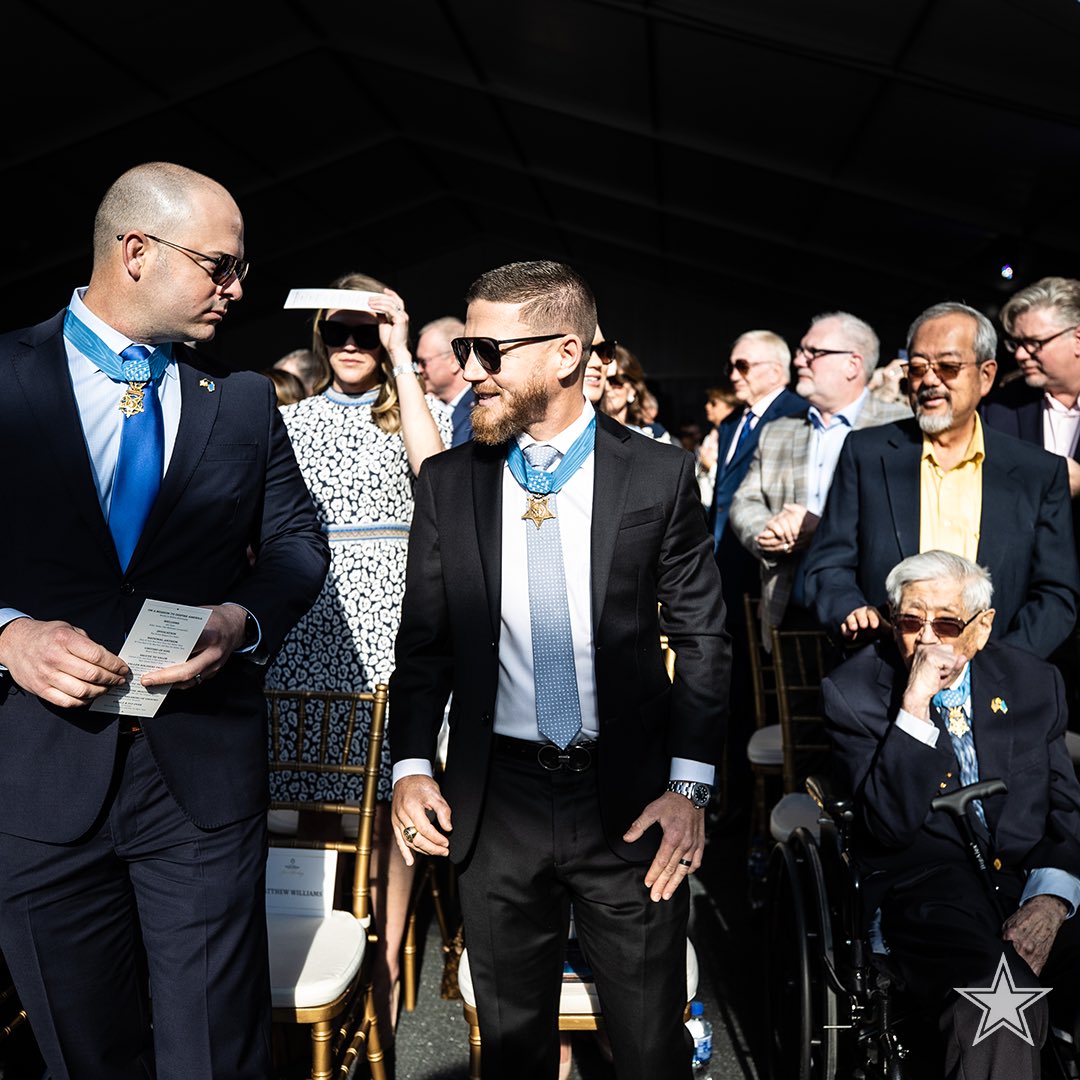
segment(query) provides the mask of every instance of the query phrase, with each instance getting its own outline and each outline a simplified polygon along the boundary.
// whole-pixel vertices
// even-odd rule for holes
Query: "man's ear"
[[[986,645],[991,633],[996,609],[990,608],[980,614],[977,620],[974,640],[976,647],[976,651],[980,650]]]
[[[560,381],[574,378],[579,374],[583,361],[583,348],[581,340],[577,335],[567,334],[558,345],[558,357],[557,376]]]

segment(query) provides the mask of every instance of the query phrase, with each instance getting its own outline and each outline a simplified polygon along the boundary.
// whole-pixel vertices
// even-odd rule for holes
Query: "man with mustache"
[[[915,419],[852,433],[844,444],[825,510],[806,560],[806,596],[823,628],[849,642],[863,643],[884,628],[885,580],[891,566],[917,552],[942,548],[988,567],[994,584],[997,612],[992,637],[1047,658],[1075,628],[1080,585],[1064,459],[983,426],[976,410],[995,378],[997,335],[988,318],[969,306],[949,301],[930,307],[916,318],[907,334],[908,359],[905,374]]]
[[[465,335],[453,341],[454,351],[477,395],[472,442],[427,460],[418,476],[402,619],[390,692],[393,701],[394,827],[406,863],[419,854],[449,857],[455,863],[482,1041],[483,1074],[488,1080],[556,1077],[559,1054],[557,1015],[571,901],[578,938],[593,970],[619,1078],[690,1077],[690,1044],[682,1017],[686,999],[687,876],[700,865],[705,842],[704,813],[724,737],[730,656],[720,584],[696,489],[693,458],[684,449],[641,437],[595,409],[582,392],[586,357],[596,326],[595,302],[587,284],[567,265],[542,261],[509,264],[483,274],[469,289]],[[452,690],[447,761],[439,784],[431,777],[436,735]],[[668,679],[660,647],[663,632],[678,656],[673,681]]]

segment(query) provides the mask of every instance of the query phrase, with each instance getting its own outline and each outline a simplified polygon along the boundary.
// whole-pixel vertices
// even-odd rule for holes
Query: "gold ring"
[[[417,829],[412,825],[402,828],[402,834],[406,842],[411,845],[413,842],[417,834]]]

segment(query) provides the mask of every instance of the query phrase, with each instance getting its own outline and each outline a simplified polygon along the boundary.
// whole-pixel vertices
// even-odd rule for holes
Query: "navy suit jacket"
[[[822,682],[826,729],[832,744],[837,783],[855,797],[857,812],[857,849],[863,872],[864,899],[868,912],[875,909],[891,885],[917,880],[929,865],[970,859],[954,819],[944,811],[931,811],[930,801],[959,787],[960,770],[951,738],[939,721],[936,747],[929,747],[894,725],[909,675],[891,641],[863,649],[832,671]],[[1009,793],[982,802],[994,853],[1008,872],[1054,867],[1080,877],[1080,787],[1064,741],[1067,715],[1062,678],[1056,668],[1023,650],[991,643],[974,657],[971,670],[972,728],[981,779],[1003,778]]]
[[[1077,563],[1065,462],[1061,458],[984,426],[985,451],[978,562],[990,571],[994,588],[994,638],[1046,657],[1074,630],[1080,598],[1080,570]],[[921,431],[914,419],[852,432],[845,441],[821,521],[806,556],[806,596],[823,628],[834,634],[851,611],[868,604],[885,610],[885,577],[900,560],[919,551]]]
[[[807,401],[786,387],[772,402],[741,444],[732,459],[725,465],[724,460],[741,421],[744,412],[734,412],[723,421],[718,429],[717,474],[708,520],[713,537],[714,552],[718,549],[727,525],[732,500],[750,466],[763,424],[782,417],[805,415],[809,406]]]
[[[472,408],[476,401],[476,393],[470,385],[461,399],[452,409],[452,439],[451,446],[457,446],[472,439],[471,416]]]
[[[665,791],[671,756],[719,763],[726,721],[730,656],[719,577],[700,509],[693,457],[680,447],[655,442],[597,413],[591,534],[592,614],[600,748],[598,770],[603,832],[612,851],[631,861],[648,861],[659,846],[656,827],[632,845],[621,836],[645,806]],[[440,784],[454,814],[449,857],[459,863],[470,851],[482,808],[493,738],[501,623],[502,543],[502,505],[506,447],[473,442],[426,459],[417,478],[402,618],[390,691],[394,705],[393,760],[434,757],[444,706],[452,690],[447,766]],[[678,656],[673,683],[667,676],[660,647],[662,631]]]
[[[65,620],[116,653],[146,598],[193,605],[236,602],[255,614],[263,633],[260,654],[272,653],[319,593],[330,554],[278,411],[272,383],[255,373],[223,371],[183,345],[173,345],[181,386],[181,416],[174,449],[158,496],[126,572],[122,570],[98,498],[70,378],[60,313],[45,323],[0,336],[0,457],[5,467],[5,526],[0,531],[0,606],[18,609],[36,620]],[[235,654],[218,674],[196,689],[170,691],[156,716],[144,722],[145,737],[167,788],[194,824],[209,829],[256,814],[267,805],[267,729],[261,665]],[[113,714],[56,707],[18,687],[7,673],[0,675],[0,831],[57,844],[72,841],[88,830],[105,802],[116,757],[118,722]],[[253,567],[246,556],[249,544],[256,554]]]

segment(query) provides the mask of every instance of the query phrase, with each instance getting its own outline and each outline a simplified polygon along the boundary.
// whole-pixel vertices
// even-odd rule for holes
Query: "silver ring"
[[[201,686],[202,682],[202,677],[200,673],[196,673],[194,677],[194,681],[197,686]]]
[[[417,834],[417,829],[412,825],[402,828],[402,834],[406,842],[411,845],[413,842]]]
[[[679,866],[690,867],[693,861],[685,859],[679,859]]]

